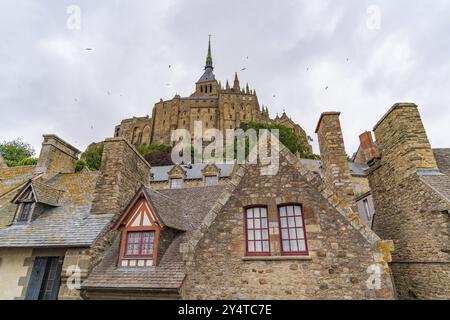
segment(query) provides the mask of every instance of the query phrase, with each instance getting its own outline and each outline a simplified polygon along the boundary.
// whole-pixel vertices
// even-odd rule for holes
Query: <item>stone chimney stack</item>
[[[35,172],[43,174],[43,178],[48,179],[60,173],[74,173],[77,160],[81,152],[77,149],[57,136],[52,134],[48,135],[43,135],[44,139]]]
[[[377,124],[374,129],[375,136],[381,150],[382,163],[390,166],[392,171],[399,179],[412,173],[416,173],[417,170],[437,170],[438,167],[422,121],[416,104],[412,103],[396,103]]]
[[[345,149],[341,127],[339,118],[340,112],[326,112],[321,115],[316,131],[319,143],[324,176],[324,180],[326,187],[329,191],[333,192],[342,207],[351,207],[356,213],[354,198],[354,194],[347,156]]]
[[[115,214],[116,216],[123,211],[125,207],[142,185],[149,186],[151,175],[151,167],[135,148],[128,141],[120,137],[118,138],[109,138],[104,143],[101,168],[100,167],[101,175],[97,183],[93,205],[91,211],[92,214]]]
[[[363,158],[363,162],[366,163],[373,158],[378,156],[378,152],[375,146],[372,135],[372,132],[368,131],[359,136],[360,142],[360,146]]]

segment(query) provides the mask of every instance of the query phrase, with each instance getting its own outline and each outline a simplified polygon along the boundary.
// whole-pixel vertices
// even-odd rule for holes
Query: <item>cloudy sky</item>
[[[359,133],[371,129],[392,104],[401,101],[411,101],[418,104],[433,147],[450,147],[450,125],[450,1],[372,0],[320,0],[308,1],[230,0],[222,1],[200,0],[95,0],[0,0],[0,141],[21,137],[39,150],[43,134],[54,133],[83,150],[90,143],[112,136],[115,125],[125,118],[150,114],[154,103],[161,98],[170,99],[177,93],[183,96],[191,95],[204,65],[208,35],[213,34],[213,54],[216,79],[233,81],[234,72],[246,68],[240,75],[240,82],[256,89],[261,103],[268,106],[273,117],[284,110],[315,139],[314,129],[322,111],[342,111],[341,119],[348,154],[357,150]],[[77,7],[81,13],[78,22]]]

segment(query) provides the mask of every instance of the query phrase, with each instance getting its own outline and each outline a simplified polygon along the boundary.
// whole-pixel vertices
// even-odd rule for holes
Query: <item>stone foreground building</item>
[[[154,106],[151,117],[136,117],[124,120],[115,129],[114,137],[123,137],[132,144],[137,147],[144,144],[162,144],[171,145],[170,139],[172,131],[178,129],[188,129],[193,136],[194,128],[194,122],[201,122],[203,130],[214,128],[221,130],[225,134],[225,130],[239,128],[242,122],[276,123],[285,125],[293,129],[301,136],[312,153],[312,149],[309,144],[306,132],[297,124],[292,121],[284,112],[281,117],[277,116],[274,120],[270,119],[268,109],[260,106],[255,90],[250,90],[249,85],[241,86],[236,72],[232,86],[227,81],[225,87],[215,79],[211,50],[211,44],[209,43],[204,75],[195,83],[195,91],[188,97],[182,97],[176,94],[173,99],[166,101],[161,100]]]
[[[98,173],[86,171],[74,173],[74,166],[78,151],[56,136],[45,136],[42,152],[37,166],[1,169],[0,219],[0,291],[2,299],[79,299],[128,298],[151,299],[167,298],[182,299],[395,299],[395,292],[389,265],[392,242],[381,239],[361,222],[352,202],[350,170],[346,158],[337,112],[323,115],[317,128],[322,153],[332,152],[335,157],[323,157],[322,165],[324,172],[338,170],[336,175],[323,174],[323,179],[282,146],[280,168],[276,176],[262,176],[258,165],[234,166],[226,183],[177,186],[158,190],[151,186],[155,172],[124,138],[112,138],[105,141],[101,169]],[[223,168],[205,168],[205,176]],[[183,172],[174,167],[172,173]]]
[[[401,103],[393,106],[374,128],[377,145],[368,146],[372,150],[378,148],[377,152],[370,152],[368,175],[376,209],[374,221],[374,230],[380,236],[394,241],[396,250],[393,254],[393,260],[390,264],[393,272],[398,294],[401,299],[450,299],[450,220],[449,216],[450,204],[450,149],[433,149],[432,150],[416,104]]]

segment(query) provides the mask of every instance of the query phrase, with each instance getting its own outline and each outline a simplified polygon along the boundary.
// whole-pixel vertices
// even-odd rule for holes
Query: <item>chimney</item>
[[[35,171],[37,173],[42,173],[44,179],[49,179],[60,173],[74,173],[77,160],[81,152],[77,149],[57,136],[52,134],[43,136],[44,140],[42,144],[42,147]]]
[[[416,104],[412,103],[396,103],[377,124],[374,129],[375,136],[380,148],[382,163],[387,164],[392,167],[392,172],[399,178],[414,173],[418,170],[439,170],[435,158]]]
[[[344,144],[339,117],[340,112],[326,112],[321,115],[316,131],[319,142],[325,184],[328,190],[334,193],[342,207],[351,207],[356,212],[354,197],[354,192],[349,167],[347,155]]]
[[[367,131],[359,136],[360,142],[360,148],[362,159],[360,160],[362,163],[366,163],[373,158],[378,156],[378,152],[376,148],[373,139],[371,131]]]
[[[147,162],[131,144],[125,139],[120,137],[118,138],[109,138],[104,143],[101,168],[100,167],[101,174],[96,187],[93,205],[91,211],[92,214],[114,214],[117,216],[123,211],[125,207],[142,185],[149,186],[151,174],[151,167]]]

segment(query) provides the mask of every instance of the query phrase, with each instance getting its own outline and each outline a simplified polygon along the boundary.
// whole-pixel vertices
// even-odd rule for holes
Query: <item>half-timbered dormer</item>
[[[173,238],[173,235],[187,230],[188,224],[185,220],[185,214],[178,204],[172,201],[165,196],[154,190],[141,187],[120,218],[115,227],[116,231],[121,232],[121,239],[120,252],[118,264],[119,268],[136,267],[146,268],[158,265],[159,256],[162,256]]]

